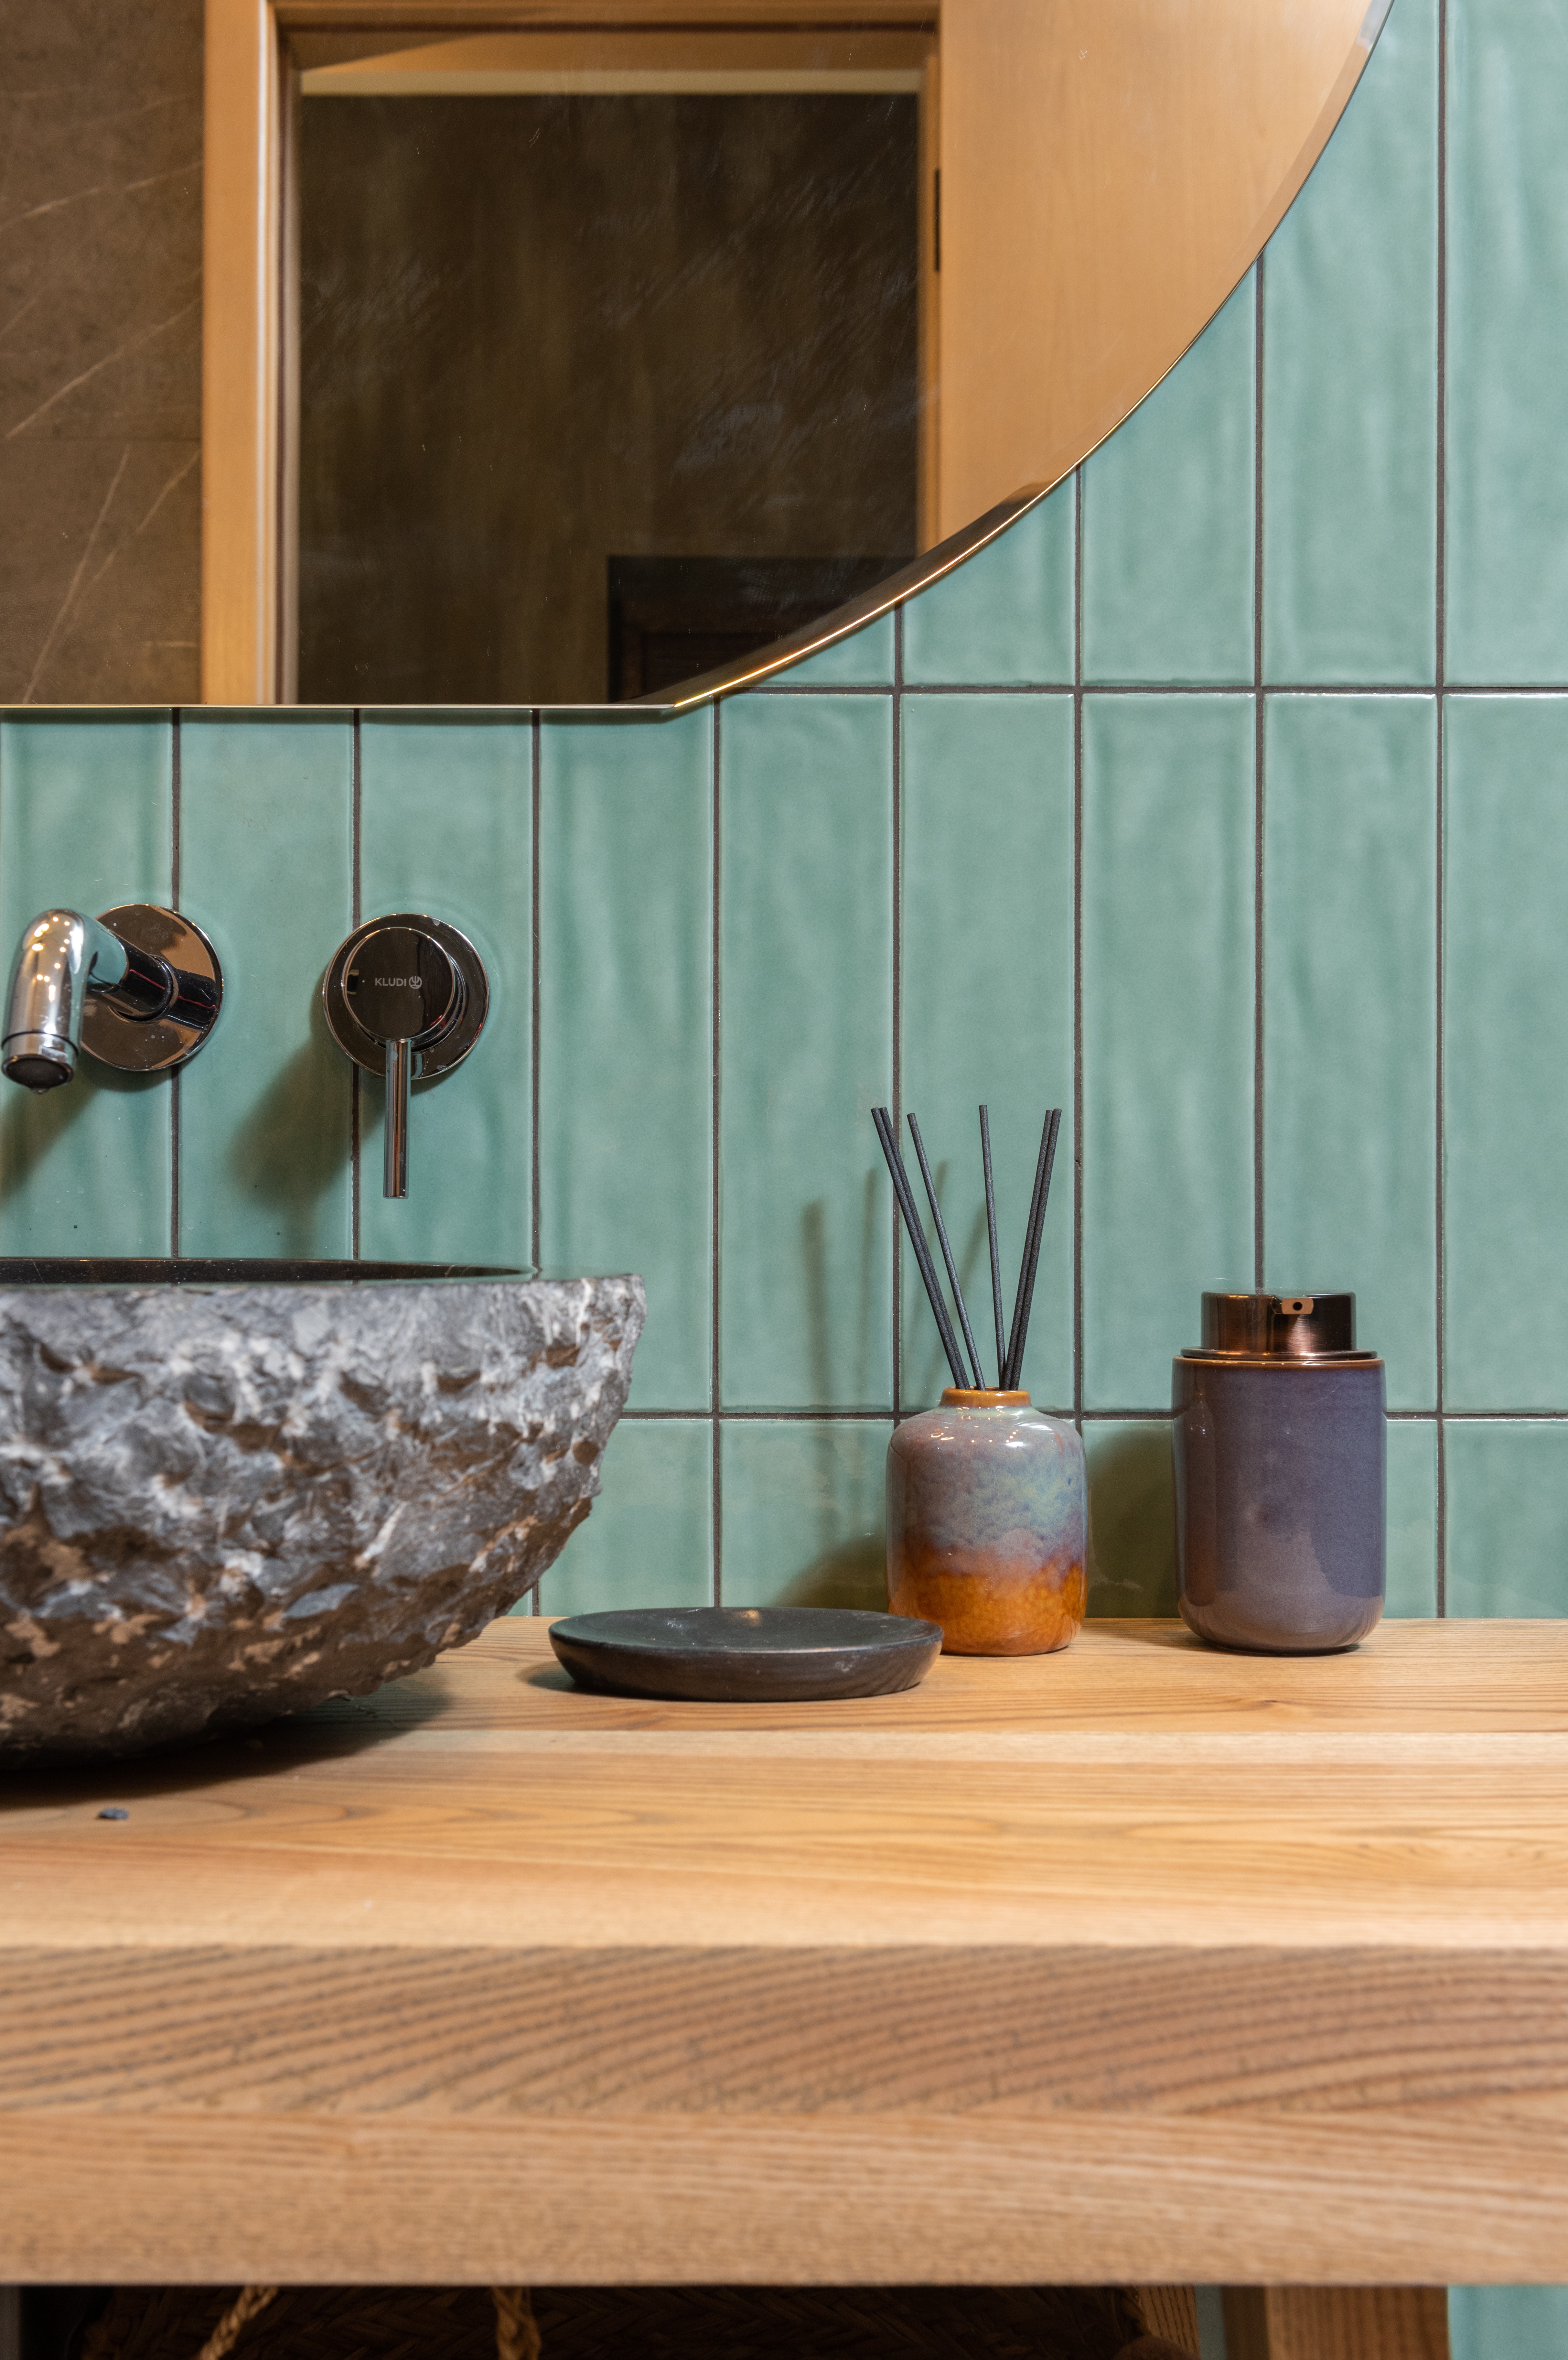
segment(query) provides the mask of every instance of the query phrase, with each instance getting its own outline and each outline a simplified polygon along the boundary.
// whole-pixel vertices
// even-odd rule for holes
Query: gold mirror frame
[[[412,38],[496,31],[653,30],[783,27],[936,35],[931,169],[941,170],[941,253],[928,308],[936,393],[923,427],[922,505],[935,545],[893,577],[799,634],[640,707],[647,714],[675,713],[765,678],[859,628],[971,556],[1069,475],[1168,374],[1249,269],[1315,164],[1370,54],[1391,0],[207,0],[202,455],[202,694],[205,704],[262,705],[278,701],[289,466],[285,142],[289,131],[289,35]]]

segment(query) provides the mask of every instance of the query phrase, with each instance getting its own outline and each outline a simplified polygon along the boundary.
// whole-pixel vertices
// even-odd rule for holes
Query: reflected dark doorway
[[[918,100],[904,93],[307,97],[299,137],[299,699],[324,703],[589,703],[657,691],[810,621],[916,552]]]

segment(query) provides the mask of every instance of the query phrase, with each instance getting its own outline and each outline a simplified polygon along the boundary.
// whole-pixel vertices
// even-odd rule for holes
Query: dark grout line
[[[626,1409],[620,1422],[680,1422],[702,1426],[765,1422],[867,1423],[897,1424],[897,1414],[888,1406],[867,1409],[777,1408],[762,1409],[729,1408],[716,1413],[698,1407],[684,1409]]]
[[[837,698],[849,697],[866,698],[887,697],[894,693],[895,683],[890,681],[878,683],[803,683],[797,685],[780,684],[764,684],[745,692],[748,696]],[[894,610],[896,615],[901,617],[902,607]]]
[[[362,843],[363,836],[362,713],[358,707],[352,714],[351,737],[351,927],[356,929],[361,923],[363,904]]]
[[[892,992],[891,1110],[896,1138],[901,1126],[902,1060],[902,784],[903,608],[901,605],[894,612],[894,680],[892,698],[892,770],[891,791],[892,861]],[[892,1291],[891,1295],[892,1399],[895,1422],[902,1415],[902,1333],[901,1306],[902,1239],[897,1200],[891,1206]]]
[[[1072,1076],[1073,1140],[1073,1417],[1081,1426],[1083,1415],[1084,1346],[1083,1288],[1084,1246],[1083,975],[1083,698],[1082,683],[1083,626],[1083,481],[1082,466],[1074,473],[1073,538],[1073,888]]]
[[[628,1408],[622,1413],[622,1422],[678,1422],[713,1426],[747,1422],[895,1423],[913,1413],[908,1407],[897,1412],[891,1407],[725,1408],[716,1412],[697,1405],[685,1408]],[[1568,1408],[1487,1408],[1473,1410],[1397,1409],[1385,1411],[1386,1422],[1418,1425],[1483,1424],[1504,1422],[1568,1424]],[[1167,1423],[1173,1413],[1167,1407],[1091,1407],[1041,1404],[1044,1414],[1071,1423],[1134,1422]]]
[[[169,1125],[170,1173],[169,1212],[170,1255],[177,1260],[180,1253],[180,1076],[178,1070],[170,1075]]]
[[[1414,698],[1443,694],[1477,697],[1534,696],[1568,698],[1568,682],[1522,683],[1469,683],[1430,680],[1396,682],[1260,680],[1257,677],[1203,683],[1120,680],[1027,683],[900,683],[897,694],[913,699],[953,697],[1064,698],[1075,696],[1157,697],[1252,696],[1259,692],[1268,696]],[[756,689],[747,695],[805,698],[889,698],[896,693],[891,683],[869,686],[802,686],[797,689]]]
[[[1437,1421],[1435,1602],[1439,1617],[1447,1614],[1447,1486],[1445,1426],[1445,994],[1444,876],[1446,854],[1444,686],[1446,663],[1446,315],[1447,284],[1446,211],[1447,0],[1439,0],[1437,34],[1436,473],[1434,501],[1434,603],[1435,757],[1435,1164],[1434,1200],[1436,1264],[1434,1287]]]
[[[1455,1410],[1445,1407],[1439,1415],[1440,1426],[1456,1423],[1485,1423],[1516,1421],[1540,1423],[1568,1422],[1568,1409],[1517,1408],[1494,1408],[1473,1410]]]
[[[537,707],[530,712],[529,784],[530,872],[529,910],[529,1160],[528,1260],[536,1269],[541,1262],[541,1155],[540,1134],[541,1080],[540,922],[541,900],[540,866],[542,744],[540,714]],[[537,1617],[543,1612],[542,1579],[531,1592],[531,1611]]]
[[[181,886],[182,778],[181,716],[179,707],[171,708],[171,831],[170,905],[177,912],[180,909]],[[170,1255],[177,1259],[180,1251],[180,1144],[181,1101],[180,1075],[177,1068],[170,1076],[169,1122],[170,1179],[169,1206]]]
[[[170,708],[171,754],[171,803],[170,808],[171,828],[170,897],[171,907],[178,912],[180,905],[181,880],[182,783],[182,745],[181,715],[179,707]]]
[[[722,1357],[721,1343],[722,1283],[721,1224],[722,1151],[722,882],[721,720],[722,700],[713,705],[711,808],[712,817],[711,1121],[710,1282],[711,1292],[710,1404],[712,1470],[711,1535],[713,1604],[723,1603],[723,1479],[721,1411]]]
[[[536,709],[531,717],[530,757],[530,1022],[529,1260],[536,1269],[541,1262],[541,1057],[542,1037],[541,1004],[540,879],[542,742],[541,717]]]
[[[351,931],[356,931],[362,922],[363,880],[362,711],[357,707],[353,710],[351,734]],[[362,1094],[361,1071],[356,1063],[350,1072],[351,1259],[361,1258],[362,1200],[361,1196]]]
[[[355,1065],[350,1074],[351,1257],[354,1261],[361,1258],[361,1176],[360,1173],[362,1120],[361,1071]]]
[[[1265,255],[1259,254],[1255,268],[1254,560],[1253,603],[1255,775],[1254,789],[1254,1104],[1253,1115],[1254,1285],[1260,1292],[1265,1286],[1266,1249],[1265,1136],[1266,1085],[1265,1054],[1266,981],[1265,893],[1266,697],[1264,683],[1264,509]]]

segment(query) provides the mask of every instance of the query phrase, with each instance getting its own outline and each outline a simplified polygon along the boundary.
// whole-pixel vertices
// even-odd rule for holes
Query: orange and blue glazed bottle
[[[907,1419],[894,1429],[887,1461],[887,1578],[890,1611],[941,1624],[945,1653],[1000,1655],[1038,1654],[1067,1647],[1083,1621],[1086,1600],[1086,1481],[1083,1445],[1075,1430],[1033,1409],[1028,1391],[947,1389],[939,1409]]]

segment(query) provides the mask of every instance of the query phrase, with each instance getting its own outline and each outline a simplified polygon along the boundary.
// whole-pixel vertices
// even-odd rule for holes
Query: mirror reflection
[[[907,91],[583,92],[493,95],[314,94],[307,76],[299,145],[298,697],[309,703],[591,702],[641,697],[752,651],[833,607],[908,561],[917,548],[917,97]]]
[[[1136,0],[964,0],[914,14],[905,0],[704,0],[675,18],[648,0],[14,0],[0,15],[0,697],[23,704],[683,704],[762,676],[936,580],[1077,465],[1154,387],[1224,301],[1281,217],[1355,86],[1387,0],[1193,0],[1176,23]]]

